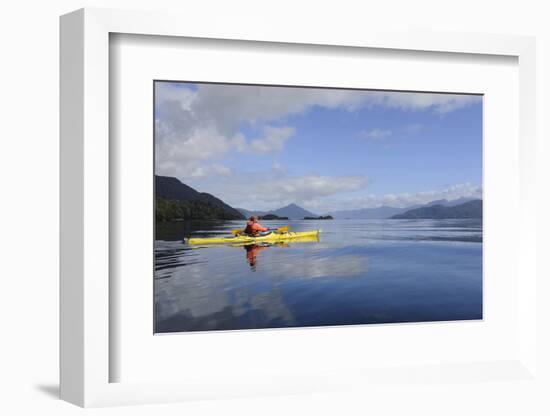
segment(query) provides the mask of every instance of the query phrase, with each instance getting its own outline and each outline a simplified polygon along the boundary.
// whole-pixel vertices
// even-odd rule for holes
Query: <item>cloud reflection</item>
[[[206,254],[211,261],[188,264],[174,271],[171,278],[156,281],[155,295],[156,301],[155,310],[156,332],[184,331],[243,328],[294,326],[295,320],[291,309],[286,305],[281,285],[290,280],[364,276],[368,270],[368,257],[350,254],[327,257],[317,256],[318,251],[305,249],[299,245],[284,243],[273,245],[254,245],[234,250],[235,247],[213,247],[201,250],[200,254]],[[242,269],[234,262],[238,258],[239,265],[244,265],[251,271],[242,278]],[[208,255],[208,250],[216,250],[225,256]],[[258,256],[261,251],[264,258],[258,261]],[[191,255],[186,250],[182,255]]]

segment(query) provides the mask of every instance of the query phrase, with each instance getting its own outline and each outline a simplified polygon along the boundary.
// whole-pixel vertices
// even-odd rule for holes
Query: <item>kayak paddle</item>
[[[289,226],[285,226],[277,228],[276,227],[275,231],[283,233],[284,232],[288,232],[289,230]],[[232,234],[237,235],[244,232],[244,230],[242,229],[234,229],[230,231]],[[273,229],[268,229],[271,230]]]

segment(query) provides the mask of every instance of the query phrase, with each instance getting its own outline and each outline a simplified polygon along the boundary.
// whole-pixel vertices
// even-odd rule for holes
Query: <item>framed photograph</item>
[[[474,94],[432,93],[266,85],[222,84],[158,80],[154,82],[155,158],[155,214],[154,333],[437,321],[482,320],[482,132],[483,96]]]
[[[263,395],[321,392],[423,383],[536,382],[535,217],[526,213],[534,211],[534,39],[504,35],[365,32],[361,37],[310,31],[265,29],[236,34],[230,25],[208,28],[196,23],[183,28],[177,15],[86,9],[61,17],[61,247],[61,397],[83,407]]]

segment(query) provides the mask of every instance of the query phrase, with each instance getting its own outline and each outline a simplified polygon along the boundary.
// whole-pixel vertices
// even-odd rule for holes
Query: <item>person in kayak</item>
[[[251,236],[257,236],[266,235],[270,230],[270,229],[262,226],[258,221],[258,217],[254,215],[248,219],[244,232],[244,233]]]

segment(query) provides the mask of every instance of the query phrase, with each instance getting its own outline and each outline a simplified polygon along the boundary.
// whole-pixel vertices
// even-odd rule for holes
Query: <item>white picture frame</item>
[[[536,345],[536,226],[535,207],[535,42],[533,38],[503,35],[452,33],[406,32],[369,30],[353,33],[328,34],[321,30],[302,31],[297,28],[279,29],[276,25],[246,26],[220,21],[205,27],[200,21],[181,24],[182,18],[176,14],[96,9],[83,9],[61,17],[61,340],[61,398],[81,406],[100,406],[189,400],[199,398],[234,397],[272,394],[331,391],[346,388],[342,380],[349,379],[359,386],[374,385],[410,378],[410,369],[381,368],[367,373],[343,368],[331,371],[331,376],[321,382],[315,373],[300,375],[284,372],[268,379],[229,384],[223,376],[216,382],[209,378],[142,383],[110,382],[110,364],[118,358],[110,348],[110,311],[113,307],[109,276],[113,263],[109,250],[111,216],[109,199],[111,161],[109,157],[109,37],[112,33],[268,42],[287,44],[330,45],[335,47],[376,48],[460,54],[504,55],[518,58],[519,68],[520,201],[521,221],[519,229],[518,267],[522,277],[517,295],[519,356],[506,361],[463,364],[446,363],[416,369],[413,378],[424,380],[459,380],[475,383],[481,381],[470,375],[476,371],[493,371],[519,381],[537,378]]]

